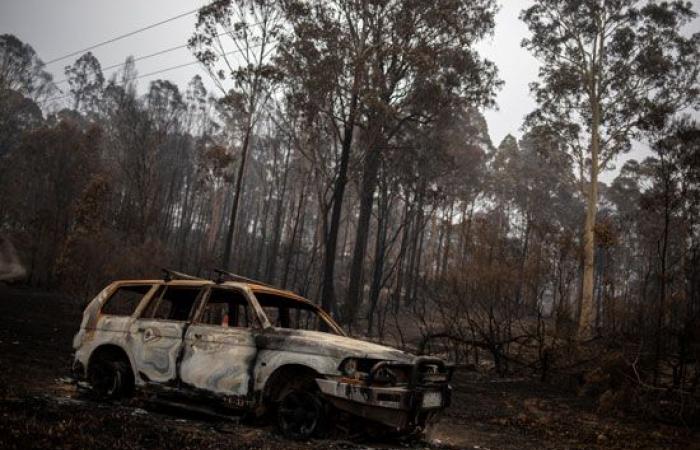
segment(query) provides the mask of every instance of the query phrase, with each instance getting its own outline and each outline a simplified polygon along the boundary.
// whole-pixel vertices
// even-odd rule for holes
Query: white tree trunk
[[[593,105],[591,147],[590,179],[586,196],[586,215],[583,236],[584,250],[583,273],[580,311],[578,329],[578,339],[583,340],[593,337],[596,333],[595,326],[596,311],[594,301],[595,238],[595,229],[597,210],[598,193],[599,149],[600,142],[599,135],[599,106],[594,100]]]

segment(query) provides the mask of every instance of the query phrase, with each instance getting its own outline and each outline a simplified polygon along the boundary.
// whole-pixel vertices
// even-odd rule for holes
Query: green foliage
[[[596,0],[541,0],[523,12],[521,16],[533,35],[522,42],[541,62],[540,80],[531,85],[540,108],[529,117],[530,122],[547,124],[555,128],[570,144],[579,164],[584,165],[596,110],[601,134],[600,162],[603,169],[620,152],[629,150],[629,140],[650,127],[663,126],[676,111],[698,107],[698,72],[700,65],[700,33],[687,37],[681,29],[697,16],[689,4],[681,1],[666,2],[631,0],[600,1]]]

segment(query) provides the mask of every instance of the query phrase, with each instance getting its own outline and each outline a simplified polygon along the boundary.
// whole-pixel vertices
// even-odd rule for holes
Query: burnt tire
[[[97,398],[107,400],[114,400],[129,397],[133,393],[134,385],[134,380],[131,368],[128,362],[121,359],[116,359],[101,357],[92,363],[89,372],[89,380],[93,393]]]
[[[276,411],[278,429],[286,438],[296,440],[303,440],[316,437],[321,437],[328,431],[330,407],[322,396],[315,384],[314,379],[303,383],[294,383],[283,389]]]

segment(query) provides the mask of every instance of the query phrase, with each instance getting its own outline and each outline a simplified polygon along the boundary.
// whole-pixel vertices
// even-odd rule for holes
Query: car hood
[[[415,355],[390,347],[349,337],[314,331],[302,330],[295,330],[275,328],[263,334],[263,346],[270,349],[332,356],[339,359],[350,357],[365,358],[387,360],[410,363],[415,359]]]

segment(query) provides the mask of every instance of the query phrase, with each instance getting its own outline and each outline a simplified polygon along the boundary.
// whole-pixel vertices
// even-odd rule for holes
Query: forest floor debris
[[[458,371],[455,375],[453,405],[423,441],[373,441],[323,440],[308,442],[289,442],[279,436],[271,425],[242,423],[188,413],[184,410],[158,407],[138,399],[116,404],[97,403],[79,394],[66,378],[71,360],[71,339],[80,322],[80,308],[55,295],[28,290],[0,287],[0,315],[4,322],[0,328],[0,448],[58,448],[73,449],[100,448],[131,449],[135,448],[272,449],[330,448],[341,449],[361,448],[504,449],[693,449],[700,440],[700,431],[665,425],[622,416],[599,413],[593,400],[532,380],[525,379],[493,380],[473,372]]]

